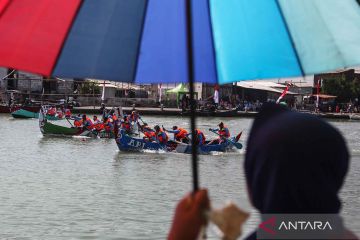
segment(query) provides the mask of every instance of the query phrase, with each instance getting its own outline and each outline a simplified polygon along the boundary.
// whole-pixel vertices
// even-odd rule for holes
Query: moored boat
[[[20,107],[22,108],[18,108],[12,109],[11,114],[14,118],[37,118],[35,119],[39,118],[39,109],[36,113],[35,110],[39,108],[31,108],[34,110],[31,110],[25,107]],[[64,119],[57,116],[46,115],[46,118],[49,120],[61,120]]]
[[[11,115],[15,118],[39,118],[39,114],[38,112],[34,112],[30,111],[20,108],[21,109],[17,109],[11,112]]]
[[[358,114],[350,114],[349,117],[351,120],[360,120],[360,115]]]
[[[0,105],[0,113],[10,113],[10,107],[6,105]]]

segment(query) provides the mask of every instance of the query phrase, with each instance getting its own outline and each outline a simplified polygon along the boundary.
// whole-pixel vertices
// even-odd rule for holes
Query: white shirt
[[[215,90],[213,99],[214,99],[215,104],[219,104],[219,94],[218,90]]]

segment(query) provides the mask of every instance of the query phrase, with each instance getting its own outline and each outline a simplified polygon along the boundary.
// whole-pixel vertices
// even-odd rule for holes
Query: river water
[[[44,137],[40,133],[37,120],[17,120],[8,115],[0,115],[0,239],[165,239],[170,226],[174,208],[178,200],[191,189],[190,156],[172,153],[123,153],[118,151],[114,140]],[[255,228],[258,215],[249,203],[245,187],[243,168],[244,152],[201,156],[199,161],[200,175],[200,185],[209,189],[213,207],[220,207],[229,200],[236,202],[238,206],[252,213],[250,219],[244,227],[245,235]],[[343,204],[342,214],[348,227],[360,233],[360,122],[330,122],[344,134],[352,154],[351,169],[341,193]],[[246,141],[252,121],[247,118],[230,118],[225,120],[233,135],[243,129],[242,143]],[[146,117],[145,120],[151,125],[159,122],[168,127],[179,125],[189,128],[188,119],[179,117]],[[216,126],[220,119],[214,118],[198,118],[198,125],[203,130]],[[218,239],[213,227],[209,228],[210,239]],[[209,138],[214,135],[207,132]]]

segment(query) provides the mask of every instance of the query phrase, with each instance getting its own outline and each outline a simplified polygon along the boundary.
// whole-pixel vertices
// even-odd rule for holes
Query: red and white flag
[[[290,84],[287,84],[286,87],[280,96],[277,100],[276,103],[279,104],[282,98],[287,94],[288,90],[289,90]]]

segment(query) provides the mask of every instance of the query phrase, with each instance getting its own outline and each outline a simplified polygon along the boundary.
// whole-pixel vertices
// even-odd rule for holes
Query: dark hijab
[[[349,165],[349,154],[343,137],[334,127],[317,117],[307,114],[292,112],[282,106],[272,104],[264,106],[254,121],[248,141],[245,163],[246,179],[252,204],[262,213],[338,213],[341,206],[338,193],[343,183]]]

